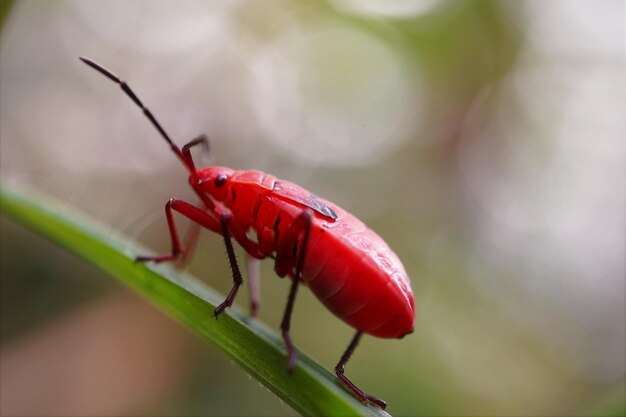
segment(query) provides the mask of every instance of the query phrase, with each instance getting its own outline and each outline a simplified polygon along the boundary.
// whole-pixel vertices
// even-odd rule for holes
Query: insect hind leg
[[[386,402],[373,396],[366,394],[344,375],[345,366],[355,349],[362,335],[362,331],[357,331],[343,355],[335,368],[335,372],[337,377],[344,386],[350,391],[363,403],[369,402],[378,406],[384,410],[386,407]]]

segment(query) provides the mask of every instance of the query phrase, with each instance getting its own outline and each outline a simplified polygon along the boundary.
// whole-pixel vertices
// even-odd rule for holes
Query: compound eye
[[[227,176],[223,174],[221,174],[217,176],[215,180],[215,185],[216,187],[220,187],[225,184],[226,180],[227,180]]]

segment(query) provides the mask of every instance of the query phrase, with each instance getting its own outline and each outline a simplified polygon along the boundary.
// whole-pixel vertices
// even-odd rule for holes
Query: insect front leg
[[[215,308],[214,313],[215,318],[227,308],[231,306],[235,298],[239,288],[243,284],[243,280],[235,254],[229,229],[231,223],[232,215],[228,212],[219,213],[214,209],[209,213],[184,201],[173,198],[166,203],[165,210],[172,243],[172,250],[170,254],[154,256],[140,256],[136,257],[136,261],[143,262],[150,261],[158,263],[161,262],[181,259],[184,252],[180,241],[174,220],[172,211],[178,212],[197,224],[223,236],[233,277],[234,285],[225,300]]]
[[[196,248],[201,228],[201,225],[196,222],[191,221],[189,225],[185,234],[183,241],[183,247],[184,249],[181,254],[175,262],[175,267],[181,269],[185,267],[191,258]],[[206,212],[208,206],[204,205],[201,209]]]
[[[280,241],[276,253],[275,269],[279,276],[283,276],[292,270],[295,261],[295,273],[293,277],[287,302],[282,321],[280,326],[282,335],[288,354],[288,372],[292,372],[295,366],[297,358],[297,353],[289,334],[290,322],[298,287],[302,277],[302,272],[305,254],[309,238],[313,214],[311,210],[307,209],[296,218]]]
[[[153,262],[158,263],[166,261],[178,260],[184,255],[184,249],[181,245],[173,215],[172,210],[176,211],[187,217],[196,223],[217,233],[221,233],[219,223],[216,219],[200,209],[184,201],[172,197],[165,206],[166,217],[170,234],[172,248],[171,253],[162,255],[152,256],[138,256],[134,259],[139,262]]]
[[[386,407],[386,402],[373,396],[366,394],[344,375],[345,366],[355,349],[362,335],[362,331],[357,331],[355,335],[335,368],[336,375],[343,385],[357,397],[364,404],[368,402],[375,404],[384,410]]]
[[[184,268],[187,264],[195,251],[196,246],[199,239],[200,230],[201,226],[197,223],[191,222],[188,227],[183,240],[183,247],[184,249],[181,254],[178,258],[175,263],[176,268]]]

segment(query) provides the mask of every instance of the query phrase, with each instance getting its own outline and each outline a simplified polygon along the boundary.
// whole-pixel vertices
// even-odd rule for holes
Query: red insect
[[[290,320],[299,283],[306,284],[327,308],[357,331],[335,368],[338,379],[363,403],[370,402],[385,409],[385,402],[362,391],[344,375],[344,369],[363,333],[384,338],[400,338],[414,330],[414,301],[409,279],[399,259],[382,239],[355,217],[333,204],[317,197],[299,186],[259,171],[237,171],[226,167],[212,166],[200,169],[196,168],[189,149],[200,144],[208,146],[208,139],[203,134],[180,148],[173,142],[155,118],[125,82],[103,67],[88,59],[80,57],[82,61],[119,85],[143,112],[188,170],[190,185],[203,203],[198,207],[173,197],[166,203],[165,211],[172,244],[172,253],[159,256],[139,256],[136,260],[157,262],[181,260],[186,253],[180,241],[173,216],[174,211],[223,237],[232,271],[234,285],[225,300],[213,311],[216,317],[232,304],[243,281],[231,242],[232,237],[245,249],[251,259],[274,258],[277,276],[290,276],[292,281],[286,307],[280,328],[288,354],[288,370],[292,371],[296,362],[296,350],[289,336]],[[258,306],[258,275],[252,267],[250,274],[251,300],[251,314],[255,317]],[[256,241],[248,236],[250,230],[256,232]]]

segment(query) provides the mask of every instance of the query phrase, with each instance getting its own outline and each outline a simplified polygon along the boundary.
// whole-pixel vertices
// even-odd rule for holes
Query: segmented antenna
[[[84,57],[79,57],[79,59],[89,66],[119,85],[120,87],[133,102],[141,109],[143,113],[169,145],[173,151],[190,170],[194,171],[193,164],[190,166],[188,160],[180,149],[171,139],[148,108],[144,106],[142,102],[127,84],[127,83],[107,69],[91,60]]]

